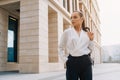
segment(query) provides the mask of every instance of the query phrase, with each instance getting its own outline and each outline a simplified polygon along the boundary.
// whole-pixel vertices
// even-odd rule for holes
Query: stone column
[[[73,10],[72,6],[73,8],[72,4],[72,0],[68,0],[70,1],[69,5],[70,3],[70,12],[72,15]]]
[[[63,15],[59,13],[58,16],[58,28],[57,26],[58,34],[58,44],[59,46],[60,39],[63,33],[64,29],[64,21],[62,16]],[[58,54],[59,58],[59,62],[61,62],[60,56]],[[63,63],[62,62],[62,64],[63,64]],[[64,66],[63,65],[63,67],[64,67]]]
[[[39,73],[39,39],[40,41],[39,36],[39,0],[21,0],[20,5],[20,40],[19,55],[19,72],[22,73]]]
[[[49,71],[49,62],[48,57],[49,59],[48,54],[49,56],[48,51],[48,1],[50,0],[39,0],[39,72],[45,72]]]
[[[0,71],[5,71],[6,70],[5,67],[6,69],[7,57],[7,37],[8,23],[8,13],[4,10],[0,8]]]

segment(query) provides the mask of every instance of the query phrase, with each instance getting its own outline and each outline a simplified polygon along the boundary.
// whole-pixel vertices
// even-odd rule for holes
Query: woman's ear
[[[81,21],[82,20],[85,18],[81,17]]]
[[[84,20],[84,18],[82,16],[81,19],[82,23]]]

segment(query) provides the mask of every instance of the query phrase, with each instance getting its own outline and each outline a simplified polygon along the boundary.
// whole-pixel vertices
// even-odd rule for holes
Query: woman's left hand
[[[93,41],[94,37],[94,33],[91,32],[87,32],[88,35],[90,40]]]

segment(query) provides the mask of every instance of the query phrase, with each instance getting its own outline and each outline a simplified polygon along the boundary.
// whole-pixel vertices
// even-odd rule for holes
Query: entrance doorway
[[[15,18],[11,16],[9,16],[9,17],[8,21],[9,19],[8,24],[8,36],[7,40],[8,38],[7,43],[7,55],[8,53],[7,57],[7,61],[10,62],[17,62],[17,43],[18,35],[17,37],[18,33],[18,19]]]

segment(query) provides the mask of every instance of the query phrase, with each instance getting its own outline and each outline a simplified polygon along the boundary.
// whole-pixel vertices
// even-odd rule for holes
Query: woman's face
[[[73,26],[78,26],[82,25],[83,19],[83,17],[80,17],[79,12],[73,12],[71,16],[71,21]]]

